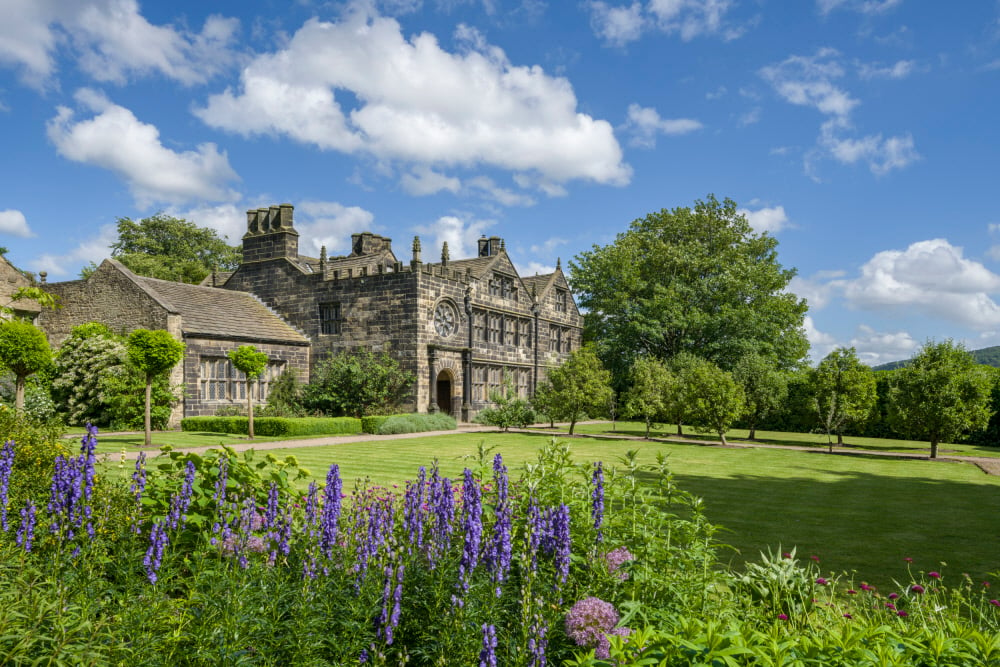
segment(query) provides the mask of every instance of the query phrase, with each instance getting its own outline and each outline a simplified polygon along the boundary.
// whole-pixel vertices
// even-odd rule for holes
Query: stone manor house
[[[388,352],[417,377],[407,409],[423,412],[440,410],[464,421],[471,420],[509,375],[520,396],[529,397],[548,371],[581,345],[582,320],[559,264],[553,274],[521,277],[510,260],[501,237],[480,238],[477,257],[451,260],[445,243],[438,262],[424,262],[419,238],[414,238],[409,262],[400,261],[393,252],[391,239],[368,232],[353,234],[350,255],[329,258],[324,247],[318,259],[299,255],[291,203],[248,211],[247,231],[242,240],[243,262],[235,271],[210,275],[200,286],[138,276],[113,259],[107,259],[85,280],[49,283],[43,287],[61,298],[62,309],[41,312],[37,321],[57,346],[77,324],[96,320],[124,333],[137,328],[166,329],[187,345],[184,358],[171,379],[184,387],[184,400],[174,417],[214,414],[220,407],[246,403],[246,379],[232,367],[225,353],[241,345],[252,344],[271,357],[257,399],[266,401],[269,382],[286,369],[295,369],[303,383],[308,381],[311,368],[330,354],[357,348]]]

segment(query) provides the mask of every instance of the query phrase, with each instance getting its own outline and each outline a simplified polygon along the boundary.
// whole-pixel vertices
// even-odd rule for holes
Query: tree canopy
[[[547,387],[542,391],[548,400],[547,410],[551,419],[570,422],[569,434],[573,434],[576,422],[585,417],[602,415],[606,411],[612,391],[610,384],[610,375],[590,346],[585,346],[575,351],[558,367],[548,370]]]
[[[127,217],[117,219],[118,240],[112,244],[112,256],[135,273],[150,277],[195,284],[200,282],[215,269],[232,270],[240,265],[241,253],[238,247],[228,245],[214,230],[198,226],[193,222],[159,213],[136,222]]]
[[[146,378],[145,399],[145,446],[151,446],[151,417],[152,387],[154,379],[172,369],[182,358],[185,345],[174,338],[165,330],[136,329],[128,336],[126,344],[129,359],[140,372],[144,373]]]
[[[712,362],[703,359],[699,359],[687,367],[682,376],[689,407],[689,418],[694,426],[717,433],[723,445],[727,444],[725,434],[736,420],[744,411],[745,399],[743,388],[733,378],[732,374],[721,369]]]
[[[313,371],[310,383],[303,389],[302,404],[309,410],[316,411],[333,416],[345,415],[359,417],[367,415],[392,414],[404,400],[410,396],[415,376],[401,367],[399,363],[384,351],[378,355],[364,347],[353,351],[344,351],[322,360]]]
[[[897,429],[908,436],[928,440],[931,446],[930,457],[937,458],[938,443],[950,440],[967,431],[986,428],[990,417],[991,380],[983,368],[979,366],[962,345],[947,340],[939,343],[927,342],[910,363],[898,370],[890,395],[890,419]]]
[[[746,401],[744,418],[749,431],[748,438],[752,440],[756,437],[756,430],[766,417],[778,409],[785,400],[788,393],[787,379],[784,373],[775,368],[770,361],[755,352],[751,352],[738,360],[733,371],[734,379],[742,386]]]
[[[267,354],[259,351],[254,345],[243,345],[228,352],[228,357],[235,368],[246,376],[247,382],[248,438],[255,438],[252,390],[254,381],[258,380],[266,368],[269,359]]]
[[[664,209],[636,220],[609,245],[582,252],[570,263],[572,287],[585,314],[585,339],[596,341],[598,354],[614,375],[617,388],[626,387],[628,370],[638,356],[649,355],[666,360],[685,350],[727,369],[733,369],[737,360],[753,350],[783,369],[799,366],[809,350],[803,327],[807,303],[785,290],[796,271],[783,268],[777,258],[777,241],[766,233],[755,233],[732,199],[721,202],[711,195],[691,208]]]
[[[45,368],[51,363],[52,355],[48,341],[44,333],[31,323],[19,320],[0,321],[0,366],[8,369],[15,375],[16,389],[15,406],[18,411],[24,408],[24,386],[27,377]]]
[[[838,435],[838,444],[843,444],[843,430],[845,425],[860,422],[867,418],[876,402],[876,381],[873,371],[858,359],[855,348],[836,348],[822,360],[812,375],[813,393],[813,404],[820,424],[827,436],[832,450],[832,432]]]

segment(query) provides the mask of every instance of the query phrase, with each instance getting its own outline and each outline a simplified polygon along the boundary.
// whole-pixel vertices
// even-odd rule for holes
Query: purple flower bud
[[[602,463],[600,461],[596,463],[594,472],[592,478],[593,489],[591,495],[592,502],[591,513],[593,521],[593,525],[596,535],[596,540],[599,544],[603,540],[602,526],[604,511],[604,479]]]
[[[36,521],[36,507],[30,499],[20,513],[21,519],[20,526],[16,533],[15,542],[18,546],[23,546],[25,552],[30,554],[34,533],[34,529]]]
[[[15,454],[14,447],[14,443],[12,440],[6,442],[2,450],[0,450],[0,527],[4,531],[8,531],[8,507],[9,499],[8,495],[10,478],[12,473]]]
[[[462,522],[464,537],[463,551],[459,566],[459,586],[462,596],[468,591],[472,573],[478,563],[482,533],[482,509],[480,489],[470,469],[466,468],[463,473],[462,506],[463,515]]]

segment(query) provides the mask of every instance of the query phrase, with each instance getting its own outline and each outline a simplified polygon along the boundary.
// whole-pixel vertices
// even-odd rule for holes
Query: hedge
[[[261,417],[254,420],[255,434],[261,436],[288,436],[321,435],[356,434],[361,432],[361,420],[352,417],[318,418],[311,417],[307,418]],[[181,422],[181,431],[210,432],[236,434],[248,434],[248,418],[239,416],[227,417],[203,416],[183,418]]]
[[[385,419],[378,428],[377,434],[393,434],[410,433],[443,430],[453,430],[458,427],[455,419],[444,413],[426,414],[395,415]]]
[[[397,415],[374,415],[361,417],[361,428],[363,433],[372,434],[379,434],[379,429],[384,422],[392,417],[402,417],[409,416],[406,414],[401,414]]]

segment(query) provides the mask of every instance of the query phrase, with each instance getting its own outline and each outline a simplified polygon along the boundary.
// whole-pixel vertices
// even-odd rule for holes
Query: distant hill
[[[1000,367],[1000,345],[969,351],[977,363],[994,367]],[[899,361],[895,361],[873,367],[874,371],[893,370],[902,367],[908,364],[910,360],[903,360]]]

